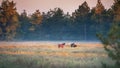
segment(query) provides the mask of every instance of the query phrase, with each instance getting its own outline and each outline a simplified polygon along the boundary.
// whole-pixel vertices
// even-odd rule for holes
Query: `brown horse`
[[[71,47],[77,47],[77,45],[73,43],[72,42]]]
[[[66,43],[61,43],[63,44],[58,44],[58,48],[64,48],[65,44]]]

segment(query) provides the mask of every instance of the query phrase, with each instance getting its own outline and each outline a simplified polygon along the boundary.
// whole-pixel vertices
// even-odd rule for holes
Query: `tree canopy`
[[[113,6],[109,9],[108,10],[104,8],[104,7],[100,0],[98,0],[96,5],[94,8],[90,9],[90,8],[86,1],[84,2],[80,5],[76,9],[72,14],[69,14],[69,12],[65,13],[64,12],[61,8],[57,7],[58,8],[51,9],[47,12],[40,12],[39,9],[34,12],[30,15],[28,15],[27,10],[23,10],[23,13],[19,14],[16,10],[16,5],[13,1],[3,0],[0,7],[0,39],[3,40],[10,39],[10,38],[14,40],[76,40],[87,41],[91,40],[95,41],[98,40],[96,36],[96,33],[101,32],[105,34],[106,35],[110,27],[113,20],[114,13],[113,9],[117,8]],[[118,17],[117,15],[116,17]]]

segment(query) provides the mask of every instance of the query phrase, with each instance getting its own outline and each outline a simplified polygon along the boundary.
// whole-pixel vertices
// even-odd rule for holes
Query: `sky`
[[[26,10],[28,14],[30,14],[34,12],[35,12],[35,10],[39,9],[41,13],[42,12],[46,12],[50,10],[48,9],[53,9],[57,7],[61,7],[59,8],[63,9],[64,12],[66,12],[64,13],[69,12],[70,14],[76,10],[74,9],[78,9],[79,4],[80,5],[85,1],[87,2],[90,7],[91,8],[95,7],[97,3],[97,0],[12,0],[16,3],[17,10],[19,13],[23,12],[24,8]],[[109,9],[107,8],[110,8],[114,1],[112,0],[101,0],[103,4],[105,7],[105,8]],[[3,0],[0,0],[0,4],[2,1]],[[11,0],[10,0],[8,1],[13,1]]]

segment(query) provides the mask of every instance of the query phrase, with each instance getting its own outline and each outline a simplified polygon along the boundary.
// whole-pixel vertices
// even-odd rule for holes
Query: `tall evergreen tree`
[[[92,9],[94,11],[94,15],[93,13],[92,20],[93,18],[96,24],[97,25],[99,25],[95,27],[97,28],[95,29],[100,28],[98,26],[101,24],[99,23],[103,23],[103,19],[102,21],[103,17],[104,14],[105,10],[105,9],[101,1],[102,0],[97,0],[97,2],[96,6]]]
[[[37,11],[32,14],[30,19],[31,21],[32,26],[31,26],[30,30],[33,31],[34,31],[36,26],[40,24],[41,24],[42,20],[42,16],[39,10],[35,10]]]
[[[11,2],[7,0],[3,0],[0,7],[0,24],[1,34],[2,34],[0,38],[2,39],[0,40],[9,40],[13,38],[14,36],[15,38],[17,27],[19,26],[18,21],[19,23],[18,18],[18,13],[17,13],[15,5],[16,5],[12,0]]]
[[[90,10],[90,9],[86,1],[81,5],[80,5],[78,9],[76,10],[75,11],[72,15],[74,19],[74,24],[73,22],[74,27],[75,28],[73,28],[76,34],[80,36],[81,39],[82,37],[82,40],[86,40],[86,31],[87,33],[86,29],[87,31],[86,27],[87,29],[87,24],[89,24],[89,18],[88,20],[89,16],[88,17]]]
[[[19,26],[17,33],[18,31],[16,38],[19,39],[17,38],[22,39],[27,38],[27,37],[29,33],[29,29],[31,26],[30,20],[27,14],[26,10],[23,10],[23,11],[19,16],[20,28]]]
[[[120,7],[120,0],[115,0],[115,2],[113,6],[112,7],[112,8],[114,12],[114,17],[113,24],[107,36],[101,35],[103,34],[98,34],[99,39],[101,40],[104,45],[105,50],[107,51],[109,56],[113,59],[116,60],[116,63],[114,68],[120,68],[120,11],[119,13]]]

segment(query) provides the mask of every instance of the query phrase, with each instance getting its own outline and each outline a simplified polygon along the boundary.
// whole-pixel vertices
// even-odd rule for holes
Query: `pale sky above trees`
[[[12,0],[17,3],[16,7],[17,5],[17,10],[19,13],[23,12],[24,9],[27,10],[28,13],[30,14],[34,12],[36,12],[34,11],[38,9],[42,12],[46,12],[50,9],[54,9],[55,7],[59,7],[64,10],[65,14],[67,12],[73,13],[72,12],[76,11],[74,10],[77,9],[79,5],[81,5],[84,1],[88,1],[87,2],[90,7],[91,8],[96,6],[97,0]],[[106,8],[108,9],[113,3],[113,0],[101,0],[103,4],[105,7]],[[0,0],[1,3],[2,0]]]

